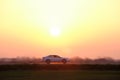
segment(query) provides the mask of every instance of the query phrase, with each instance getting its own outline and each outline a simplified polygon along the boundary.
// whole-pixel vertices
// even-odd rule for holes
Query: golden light
[[[50,29],[50,34],[53,36],[59,36],[61,32],[59,28],[58,27],[54,27]]]
[[[84,29],[88,29],[87,27],[89,22],[87,20],[91,19],[91,18],[90,14],[95,15],[91,13],[93,12],[95,7],[94,5],[95,1],[83,0],[13,0],[11,1],[7,1],[4,3],[6,3],[4,8],[5,18],[4,22],[7,22],[6,26],[11,25],[9,30],[11,29],[15,29],[16,27],[16,33],[18,33],[19,37],[23,38],[23,34],[26,36],[25,39],[37,44],[42,44],[46,46],[47,45],[51,46],[56,45],[63,45],[71,44],[75,41],[78,40],[78,41],[82,40],[85,41],[84,38],[86,39],[88,33],[90,32]],[[15,26],[19,26],[19,28],[17,27]],[[24,33],[20,33],[24,31]],[[6,21],[7,20],[9,21]]]

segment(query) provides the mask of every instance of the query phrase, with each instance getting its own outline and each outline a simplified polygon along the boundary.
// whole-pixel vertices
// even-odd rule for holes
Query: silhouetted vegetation
[[[69,63],[64,65],[65,64],[55,64],[47,65],[46,63],[42,62],[43,61],[39,58],[35,58],[23,57],[19,57],[15,58],[1,58],[0,61],[0,68],[1,72],[3,70],[117,70],[115,71],[120,70],[120,60],[115,60],[111,58],[99,58],[95,59],[85,58],[85,59],[77,57],[73,58],[71,58]]]
[[[120,64],[120,60],[116,59],[117,60],[107,57],[103,58],[99,58],[93,59],[87,58],[73,57],[75,58],[70,58],[70,62],[68,63],[73,64]],[[42,64],[45,62],[42,62],[41,58],[36,58],[22,57],[19,57],[15,58],[0,58],[0,65],[7,64]]]
[[[109,57],[102,58],[98,58],[94,59],[86,58],[82,59],[84,58],[75,57],[73,58],[71,58],[71,63],[76,64],[120,64],[120,60],[118,59],[116,59],[116,60]]]

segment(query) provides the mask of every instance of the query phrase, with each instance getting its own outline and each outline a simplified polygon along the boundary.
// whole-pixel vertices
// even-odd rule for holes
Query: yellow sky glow
[[[47,55],[53,53],[58,53],[59,55],[68,56],[92,57],[92,58],[101,56],[103,56],[101,57],[108,56],[116,58],[120,58],[120,4],[119,6],[120,1],[118,0],[0,0],[0,52],[1,56],[9,56],[7,57],[16,56],[40,56]]]

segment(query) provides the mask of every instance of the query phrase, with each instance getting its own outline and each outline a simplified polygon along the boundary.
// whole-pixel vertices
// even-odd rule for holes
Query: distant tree
[[[109,57],[104,57],[106,58],[99,58],[94,60],[95,64],[114,64],[115,63],[115,59],[114,61],[113,59]]]
[[[83,64],[84,60],[82,58],[78,57],[74,57],[72,58],[71,59],[71,63]]]
[[[93,60],[89,58],[85,58],[84,60],[84,64],[93,64]]]

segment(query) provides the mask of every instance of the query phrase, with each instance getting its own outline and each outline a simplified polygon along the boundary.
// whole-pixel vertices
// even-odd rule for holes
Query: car
[[[50,64],[52,62],[63,62],[61,63],[65,64],[70,60],[68,58],[64,58],[57,55],[49,55],[44,57],[43,56],[42,61],[48,63],[46,64]]]

